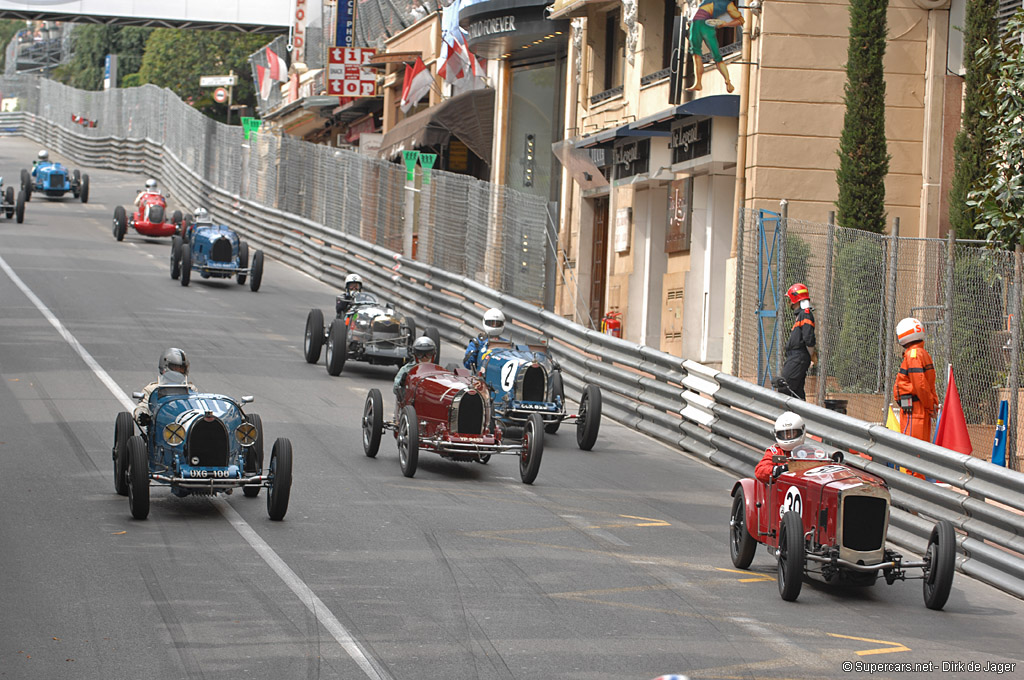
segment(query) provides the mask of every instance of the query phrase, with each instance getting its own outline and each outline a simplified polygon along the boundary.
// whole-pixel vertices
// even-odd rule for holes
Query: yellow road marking
[[[888,645],[888,647],[879,648],[857,651],[855,653],[861,656],[890,653],[912,651],[902,643],[873,639],[858,637],[829,633],[830,636],[840,638],[873,643]]]
[[[756,574],[749,578],[739,579],[738,581],[742,583],[753,582],[772,581],[776,578],[766,574]],[[749,575],[753,572],[748,571],[720,568],[716,567],[716,570],[725,572]]]
[[[619,515],[620,517],[632,519],[645,520],[648,522],[644,523],[638,523],[634,526],[670,526],[670,523],[663,520],[658,520],[658,519],[626,515]]]

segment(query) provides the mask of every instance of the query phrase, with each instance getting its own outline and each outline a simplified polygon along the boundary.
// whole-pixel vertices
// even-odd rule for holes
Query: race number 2
[[[524,363],[522,360],[510,360],[501,367],[501,384],[503,392],[512,392],[519,367]]]

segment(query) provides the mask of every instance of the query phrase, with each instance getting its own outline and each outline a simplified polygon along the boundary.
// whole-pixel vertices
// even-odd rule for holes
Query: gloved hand
[[[775,479],[783,473],[788,471],[788,465],[784,464],[782,465],[777,465],[773,467],[772,474],[772,479]]]
[[[150,414],[146,413],[141,413],[138,418],[139,425],[146,428],[150,424],[151,418]]]

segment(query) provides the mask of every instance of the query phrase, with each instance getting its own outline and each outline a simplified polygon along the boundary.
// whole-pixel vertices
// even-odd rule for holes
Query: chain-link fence
[[[544,289],[546,202],[539,198],[466,176],[434,170],[429,184],[419,172],[414,183],[407,185],[404,166],[351,151],[307,143],[292,137],[257,133],[244,140],[241,127],[225,125],[206,117],[181,101],[172,92],[152,86],[95,92],[77,90],[44,78],[0,78],[0,90],[5,98],[17,98],[19,110],[32,112],[86,136],[153,140],[200,177],[238,196],[309,219],[396,252],[402,252],[408,201],[412,201],[413,228],[417,245],[417,259],[453,273],[464,275],[522,300],[542,302]],[[77,115],[96,122],[96,127],[79,127],[71,121]]]
[[[749,211],[742,214],[732,374],[770,387],[784,360],[783,349],[794,320],[784,293],[793,282],[807,283],[816,317],[819,363],[810,373],[806,387],[808,400],[843,399],[849,415],[871,421],[884,421],[894,380],[902,359],[902,349],[895,340],[895,324],[910,315],[921,320],[926,328],[925,346],[934,360],[940,402],[945,396],[948,366],[952,364],[975,455],[990,456],[1001,399],[1013,402],[1011,380],[1019,392],[1022,372],[1012,370],[1011,314],[1014,295],[1020,298],[1020,282],[1014,282],[1014,252],[984,248],[981,243],[904,237],[871,233]],[[775,309],[783,310],[776,328]],[[1017,424],[1015,441],[1024,432]],[[1011,414],[1011,425],[1020,421]]]

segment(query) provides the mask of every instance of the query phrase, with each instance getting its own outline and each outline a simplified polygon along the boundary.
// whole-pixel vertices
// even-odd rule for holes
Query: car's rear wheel
[[[587,384],[584,388],[580,401],[577,422],[577,430],[576,435],[578,447],[582,450],[591,451],[596,442],[600,426],[602,409],[602,401],[600,389],[595,385]]]
[[[348,345],[347,340],[348,328],[343,318],[336,318],[331,324],[327,340],[326,355],[326,362],[327,372],[332,376],[340,375],[346,362]]]
[[[525,484],[533,484],[538,474],[543,454],[544,440],[544,424],[540,414],[530,413],[523,428],[522,449],[519,458],[521,481]]]
[[[173,280],[179,279],[181,271],[180,265],[181,263],[181,253],[183,244],[181,236],[173,235],[171,244],[170,267],[170,275]]]
[[[115,423],[114,443],[112,453],[114,472],[114,484],[116,493],[122,496],[128,496],[127,464],[128,460],[128,441],[134,434],[134,422],[131,412],[119,412],[116,418]]]
[[[925,570],[923,582],[923,591],[926,607],[935,610],[941,610],[947,602],[951,589],[955,569],[956,539],[954,528],[948,520],[941,520],[933,527],[925,555],[925,560],[929,563]]]
[[[89,175],[84,173],[81,177],[81,181],[80,192],[79,196],[83,204],[88,203],[89,195]]]
[[[290,496],[290,491],[292,480],[292,448],[289,438],[278,438],[272,449],[269,474],[270,478],[270,484],[267,496],[268,517],[274,521],[281,521],[287,512]]]
[[[438,329],[434,327],[424,327],[423,335],[431,339],[435,345],[435,351],[434,364],[440,364],[440,357],[441,359],[440,335]]]
[[[786,512],[782,519],[779,530],[778,559],[778,571],[777,578],[780,595],[785,601],[795,601],[799,595],[802,585],[804,571],[805,559],[802,518],[796,511],[791,510]]]
[[[254,413],[250,413],[245,415],[245,420],[255,426],[257,433],[256,442],[246,451],[244,471],[249,476],[260,474],[263,468],[264,454],[264,445],[262,420],[260,415]],[[258,496],[261,486],[257,484],[243,487],[243,495],[250,498]]]
[[[238,267],[241,269],[248,269],[249,265],[248,243],[240,240],[238,248]],[[237,283],[240,285],[244,285],[247,278],[247,273],[243,272],[237,273]]]
[[[304,343],[304,356],[307,363],[316,364],[319,360],[324,339],[324,324],[322,311],[317,308],[312,308],[308,314],[305,328]]]
[[[141,436],[136,435],[129,438],[127,446],[128,459],[127,466],[128,497],[131,514],[136,519],[142,520],[148,517],[150,505],[150,493],[148,455],[145,442]]]
[[[745,495],[743,489],[739,488],[733,497],[730,519],[730,553],[733,565],[739,569],[747,569],[751,563],[756,549],[757,543],[748,530],[746,522],[746,516]]]
[[[6,188],[4,200],[6,206],[5,211],[7,219],[11,219],[15,211],[15,194],[13,185]]]
[[[15,209],[16,223],[23,223],[24,219],[26,196],[23,190],[18,192]]]
[[[258,291],[261,285],[264,265],[264,255],[261,250],[257,250],[253,255],[252,262],[249,285],[252,292]]]
[[[181,263],[180,280],[182,286],[189,286],[192,268],[191,245],[186,242],[182,244],[181,253]]]
[[[22,190],[25,194],[25,200],[30,201],[32,190],[32,177],[30,172],[25,169],[21,169],[21,178]]]
[[[413,477],[417,469],[418,463],[418,421],[415,409],[410,404],[401,409],[397,430],[397,444],[399,455],[399,460],[402,473],[407,478]]]
[[[362,437],[364,452],[367,457],[375,457],[378,453],[383,427],[383,402],[380,390],[373,388],[369,392],[365,401],[362,419]]]
[[[113,235],[118,242],[122,241],[127,229],[127,217],[125,208],[119,205],[115,207],[113,218]]]
[[[565,402],[564,393],[564,387],[560,371],[556,369],[551,371],[550,377],[548,401],[552,402],[556,402],[556,397],[560,397],[563,411]],[[547,422],[545,425],[545,432],[549,434],[553,434],[557,432],[561,423],[561,418]]]

